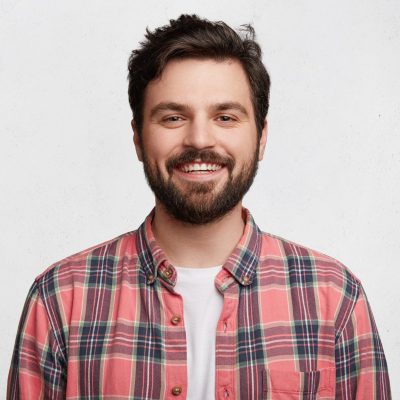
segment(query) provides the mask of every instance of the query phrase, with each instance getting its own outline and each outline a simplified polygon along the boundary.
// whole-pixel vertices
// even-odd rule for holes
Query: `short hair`
[[[225,23],[221,21],[213,22],[201,18],[196,15],[181,15],[177,20],[170,20],[169,24],[158,28],[153,31],[146,28],[145,40],[140,43],[140,47],[132,51],[128,64],[128,77],[129,85],[128,89],[129,101],[137,131],[140,137],[142,132],[143,120],[143,108],[145,91],[149,82],[159,77],[162,73],[167,63],[173,59],[185,59],[189,58],[210,59],[221,61],[228,59],[234,59],[240,62],[248,78],[255,116],[257,131],[260,137],[264,125],[269,106],[270,77],[261,59],[262,54],[260,46],[255,40],[255,32],[253,27],[249,24],[242,25],[237,33]]]

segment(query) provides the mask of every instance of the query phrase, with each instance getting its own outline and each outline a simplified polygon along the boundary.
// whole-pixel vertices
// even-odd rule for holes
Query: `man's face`
[[[144,164],[145,174],[150,186],[155,194],[157,203],[173,216],[182,221],[193,224],[205,224],[216,220],[232,210],[238,204],[251,185],[257,169],[258,161],[262,159],[266,140],[266,124],[260,141],[257,133],[250,89],[246,75],[240,63],[234,60],[217,61],[211,60],[184,59],[169,61],[160,78],[150,82],[146,89],[143,111],[143,126],[141,138],[135,133],[134,139],[138,157]]]

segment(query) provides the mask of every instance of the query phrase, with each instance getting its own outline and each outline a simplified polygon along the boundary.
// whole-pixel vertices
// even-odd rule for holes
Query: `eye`
[[[229,115],[221,115],[217,117],[217,120],[221,122],[228,123],[232,123],[237,121],[238,120],[234,117]]]
[[[164,117],[164,121],[169,122],[177,122],[183,120],[183,118],[179,116],[175,116],[175,115],[173,116],[169,116],[165,118]]]

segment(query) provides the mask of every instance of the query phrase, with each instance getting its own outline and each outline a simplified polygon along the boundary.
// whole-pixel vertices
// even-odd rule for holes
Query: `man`
[[[260,231],[248,211],[242,207],[242,198],[251,185],[266,145],[270,81],[251,27],[245,27],[240,36],[222,22],[213,23],[194,16],[183,15],[168,25],[147,33],[145,40],[129,59],[129,98],[134,117],[132,123],[136,152],[155,197],[155,207],[139,229],[65,259],[53,265],[35,280],[23,311],[8,381],[8,398],[163,399],[390,399],[390,390],[385,357],[372,315],[359,280],[338,261],[312,250]]]

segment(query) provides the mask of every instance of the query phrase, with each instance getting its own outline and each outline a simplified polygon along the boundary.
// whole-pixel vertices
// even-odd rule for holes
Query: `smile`
[[[211,163],[200,163],[196,162],[194,163],[186,163],[179,166],[178,168],[181,172],[190,173],[207,173],[214,172],[220,170],[223,166],[219,164]]]

